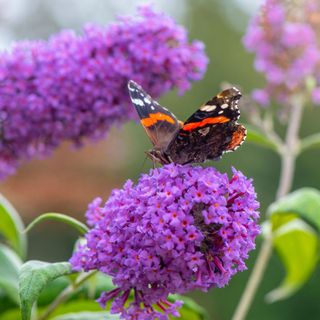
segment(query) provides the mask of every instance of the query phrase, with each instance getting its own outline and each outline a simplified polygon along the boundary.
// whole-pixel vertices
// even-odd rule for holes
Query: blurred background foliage
[[[114,128],[104,140],[93,144],[88,142],[81,150],[75,150],[66,143],[49,158],[41,160],[35,160],[21,167],[16,174],[0,184],[0,191],[11,201],[21,214],[26,224],[43,212],[61,212],[84,220],[83,215],[89,202],[96,196],[106,199],[113,188],[121,187],[128,177],[136,181],[141,172],[147,172],[152,165],[150,161],[145,159],[144,151],[150,147],[150,142],[139,124],[131,122],[120,128]],[[189,30],[191,39],[199,39],[205,43],[210,62],[205,78],[197,83],[183,96],[178,96],[176,91],[161,98],[160,102],[169,108],[182,120],[188,117],[200,104],[219,91],[223,82],[235,84],[246,94],[263,84],[263,78],[253,70],[253,56],[245,51],[241,41],[250,17],[256,11],[260,1],[238,0],[227,1],[219,0],[178,0],[174,1],[160,0],[155,6],[172,16]],[[136,5],[146,1],[90,0],[56,0],[0,0],[0,48],[4,50],[10,47],[11,42],[23,39],[44,39],[64,28],[69,28],[79,31],[85,22],[92,22],[106,24],[113,20],[114,16],[132,13]],[[320,319],[319,282],[320,270],[318,269],[305,287],[290,299],[269,305],[264,302],[264,295],[279,284],[284,274],[281,264],[274,254],[247,319],[303,319],[308,313],[308,319]],[[262,219],[267,206],[273,201],[279,177],[280,164],[277,155],[246,142],[237,152],[225,155],[221,161],[206,163],[227,172],[234,166],[253,178],[261,205]],[[70,257],[77,234],[67,226],[52,222],[37,226],[29,236],[29,248],[28,259],[55,261],[65,260]],[[234,277],[227,288],[212,290],[207,294],[193,292],[192,296],[209,311],[211,319],[230,319],[251,271],[246,271]],[[310,150],[303,154],[298,160],[294,184],[294,189],[306,186],[320,188],[320,150]],[[301,132],[301,137],[319,131],[320,109],[310,105],[305,112]],[[252,252],[248,265],[250,270],[256,255]],[[244,112],[240,121],[246,123]]]

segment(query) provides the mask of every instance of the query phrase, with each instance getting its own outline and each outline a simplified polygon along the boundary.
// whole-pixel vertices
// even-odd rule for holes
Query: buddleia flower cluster
[[[111,313],[120,313],[122,319],[168,319],[169,315],[179,316],[178,309],[182,304],[179,300],[171,304],[167,299],[169,294],[176,293],[182,294],[194,289],[205,291],[212,288],[225,286],[234,274],[245,269],[249,251],[255,248],[254,240],[260,231],[257,222],[259,215],[259,206],[251,179],[246,178],[241,172],[233,169],[231,178],[211,167],[205,168],[198,166],[169,164],[161,168],[154,169],[148,174],[143,174],[135,186],[131,180],[126,182],[122,189],[114,190],[105,205],[99,197],[91,203],[86,215],[88,223],[91,227],[85,238],[85,243],[80,244],[71,259],[74,270],[81,271],[98,270],[112,277],[115,289],[103,293],[99,299],[100,304],[104,307],[108,301],[112,301]]]
[[[205,71],[208,60],[204,52],[203,43],[196,41],[189,44],[186,30],[164,14],[156,12],[149,6],[139,7],[137,15],[118,18],[118,21],[105,27],[90,24],[85,26],[82,34],[78,35],[71,31],[65,31],[53,36],[47,41],[23,41],[16,44],[8,51],[0,53],[0,179],[14,172],[22,160],[28,160],[35,156],[42,156],[50,154],[52,150],[66,140],[81,146],[84,138],[98,139],[104,137],[111,127],[133,118],[135,114],[129,99],[126,86],[129,79],[133,79],[140,83],[154,96],[159,96],[175,87],[181,92],[189,88],[192,81],[201,79]]]
[[[257,16],[253,18],[244,39],[244,44],[248,50],[255,53],[255,66],[256,70],[263,73],[266,79],[266,84],[264,88],[254,90],[252,96],[260,105],[265,106],[269,105],[271,96],[277,102],[283,105],[289,105],[291,97],[299,95],[309,96],[316,105],[320,105],[320,5],[319,1],[313,0],[284,1],[276,0],[266,0]]]

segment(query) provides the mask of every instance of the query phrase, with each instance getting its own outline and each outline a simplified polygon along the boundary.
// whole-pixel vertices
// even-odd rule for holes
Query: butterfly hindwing
[[[227,148],[226,148],[225,152],[229,152],[234,151],[240,146],[241,146],[244,141],[246,137],[246,128],[242,125],[237,123],[234,129],[231,140],[228,144]]]
[[[135,107],[137,111],[140,118],[140,121],[148,135],[153,144],[155,149],[163,149],[170,143],[177,133],[181,127],[176,117],[167,109],[163,107],[142,89],[138,84],[131,80],[128,84],[129,92],[131,100]]]

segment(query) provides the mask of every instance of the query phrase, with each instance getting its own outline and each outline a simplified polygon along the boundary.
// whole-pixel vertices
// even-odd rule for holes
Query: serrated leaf
[[[99,311],[101,312],[86,312],[70,313],[59,316],[52,318],[52,320],[89,320],[87,319],[94,320],[116,320],[120,319],[119,316],[113,315],[109,313],[104,311],[105,312]]]
[[[266,135],[259,131],[255,128],[253,126],[247,125],[246,124],[247,132],[247,141],[253,143],[262,147],[270,149],[277,152],[278,150],[278,146],[272,141],[267,138]]]
[[[304,220],[310,224],[314,227],[320,232],[320,193],[317,189],[311,188],[302,188],[282,198],[271,205],[268,209],[268,215],[272,216],[272,220],[279,219],[284,223],[286,223],[283,219],[292,220],[297,216]],[[273,221],[273,227],[275,227],[275,223]],[[282,223],[278,223],[279,227]]]
[[[311,135],[301,140],[300,145],[300,153],[309,149],[320,148],[320,133],[316,133],[316,134]]]
[[[39,261],[29,261],[21,267],[19,278],[19,291],[21,307],[21,312],[22,320],[29,320],[31,315],[32,306],[37,300],[41,292],[46,286],[50,282],[55,279],[61,276],[68,274],[72,272],[70,263],[64,262],[54,263],[50,263]]]
[[[46,213],[41,215],[32,221],[25,230],[24,232],[28,232],[29,231],[36,225],[41,222],[48,220],[52,220],[62,222],[71,226],[80,232],[81,235],[84,235],[87,231],[88,233],[88,228],[86,225],[74,218],[60,213]]]
[[[267,294],[266,299],[269,303],[288,298],[298,290],[299,290],[310,277],[318,261],[318,240],[316,232],[308,225],[300,219],[293,219],[279,227],[273,234],[273,244],[286,270],[286,275],[280,286]]]
[[[16,254],[16,253],[9,248],[4,245],[0,244],[0,288],[19,306],[18,282],[19,272],[20,267],[22,266],[22,262],[20,258]]]
[[[26,254],[27,242],[25,234],[22,233],[24,226],[22,221],[18,213],[12,205],[4,196],[0,194],[0,234],[2,234],[7,242],[16,253],[24,260]]]

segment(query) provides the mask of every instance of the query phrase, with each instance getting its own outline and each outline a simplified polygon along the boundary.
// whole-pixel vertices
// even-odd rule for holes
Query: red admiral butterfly
[[[169,110],[163,107],[149,96],[141,87],[133,81],[129,81],[128,86],[131,99],[139,115],[142,124],[146,132],[153,144],[153,149],[149,150],[147,153],[150,158],[162,164],[167,164],[172,162],[180,164],[203,162],[210,159],[217,160],[226,152],[233,151],[242,144],[246,136],[246,131],[245,127],[237,123],[240,113],[238,108],[238,104],[241,94],[237,88],[233,87],[223,91],[203,105],[183,123],[176,118]]]

